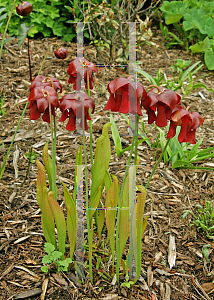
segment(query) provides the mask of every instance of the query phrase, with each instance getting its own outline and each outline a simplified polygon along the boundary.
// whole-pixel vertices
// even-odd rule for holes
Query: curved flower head
[[[43,88],[47,86],[53,87],[52,86],[52,84],[51,79],[53,81],[53,85],[56,92],[58,88],[59,89],[61,93],[62,91],[62,86],[59,81],[55,78],[50,76],[51,80],[47,77],[46,77],[42,75],[39,75],[35,77],[32,82],[30,87],[30,91],[32,91],[34,88],[39,87],[43,87]]]
[[[92,113],[94,113],[95,105],[94,103],[88,95],[81,92],[77,93],[71,94],[69,94],[63,97],[60,101],[60,110],[62,111],[62,115],[60,119],[58,120],[61,122],[65,121],[68,116],[69,120],[66,126],[66,129],[70,131],[74,131],[76,128],[76,118],[78,118],[82,119],[82,104],[84,107],[84,126],[85,130],[88,130],[87,121],[87,120],[91,120],[90,116],[89,115],[89,108],[93,109],[92,110]],[[82,121],[81,119],[80,127],[82,128]]]
[[[23,2],[19,4],[16,8],[16,10],[17,14],[23,16],[23,17],[27,16],[33,11],[33,7],[32,4],[26,1],[23,1]]]
[[[49,104],[48,95],[50,98],[52,115],[56,116],[55,115],[55,109],[59,107],[58,97],[57,93],[54,88],[53,88],[49,86],[41,87],[42,86],[32,89],[28,97],[29,105],[28,105],[30,117],[31,120],[36,120],[43,114],[42,118],[44,122],[50,123],[49,106]]]
[[[181,143],[184,142],[188,142],[192,144],[196,144],[195,136],[196,130],[204,121],[202,117],[196,112],[190,113],[181,106],[177,106],[173,111],[171,117],[170,126],[169,131],[167,137],[168,139],[174,137],[176,133],[176,127],[181,125],[181,129],[178,137],[178,141]]]
[[[157,88],[154,88],[147,93],[147,97],[144,99],[142,99],[142,105],[146,110],[148,114],[148,123],[151,124],[156,121],[156,125],[160,127],[165,127],[167,124],[167,120],[169,120],[173,109],[174,109],[176,105],[180,103],[180,101],[181,97],[173,91],[167,89],[163,87],[159,87],[159,91]]]
[[[67,58],[68,54],[68,53],[67,49],[63,48],[58,48],[60,49],[57,49],[54,53],[56,57],[56,58],[60,59],[64,59]]]
[[[69,64],[67,71],[68,75],[70,75],[68,82],[69,83],[74,84],[73,86],[74,90],[80,90],[81,88],[81,82],[83,75],[83,65],[84,67],[84,76],[85,88],[88,89],[87,82],[87,71],[88,69],[89,77],[89,88],[92,89],[93,89],[92,81],[93,82],[94,82],[93,73],[94,72],[98,73],[97,67],[95,65],[84,58],[76,58],[70,63]]]
[[[116,78],[108,84],[108,90],[110,94],[109,100],[108,101],[104,109],[104,110],[108,110],[110,109],[115,112],[118,111],[125,114],[131,112],[129,113],[135,114],[142,115],[141,109],[140,106],[140,98],[144,99],[146,96],[146,92],[142,84],[137,82],[137,88],[134,87],[136,87],[136,83],[132,82],[125,78]],[[129,103],[129,92],[131,96],[131,103]]]

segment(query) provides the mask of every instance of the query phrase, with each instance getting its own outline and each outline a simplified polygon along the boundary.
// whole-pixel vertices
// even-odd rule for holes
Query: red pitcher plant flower
[[[108,90],[110,94],[109,100],[108,101],[104,109],[104,110],[108,110],[111,109],[111,111],[116,112],[124,113],[125,114],[130,112],[130,113],[134,114],[143,115],[142,114],[140,106],[140,98],[145,99],[146,95],[146,91],[141,83],[137,83],[136,93],[136,97],[135,94],[135,89],[136,83],[132,82],[128,79],[124,78],[116,78],[108,84]],[[129,93],[131,93],[131,102],[129,102]],[[137,101],[134,100],[137,99]],[[129,86],[130,83],[130,88]]]
[[[56,58],[60,59],[64,59],[67,58],[68,54],[68,53],[67,49],[63,48],[58,48],[60,49],[57,49],[54,53],[56,57]]]
[[[49,106],[49,100],[50,98],[52,116],[53,114],[55,117],[55,109],[59,107],[58,97],[57,93],[54,88],[53,88],[49,86],[42,87],[44,86],[40,86],[32,89],[28,97],[29,105],[28,105],[30,117],[31,120],[36,120],[43,114],[42,118],[44,122],[50,123]]]
[[[189,113],[188,108],[186,109],[185,110],[183,106],[176,106],[171,115],[170,126],[169,131],[167,137],[168,139],[174,137],[176,133],[176,127],[181,125],[181,129],[178,137],[178,141],[181,143],[184,142],[188,142],[192,144],[196,144],[195,136],[196,130],[204,121],[202,117],[196,112]]]
[[[62,86],[58,80],[56,78],[52,77],[46,77],[42,75],[37,75],[33,80],[30,87],[30,91],[31,91],[35,88],[40,87],[44,87],[48,86],[52,87],[52,82],[53,84],[53,88],[54,88],[56,92],[58,88],[62,93]]]
[[[168,88],[160,87],[156,87],[148,92],[147,91],[147,96],[144,98],[142,98],[142,105],[147,112],[148,114],[148,123],[151,124],[156,121],[156,125],[159,127],[165,127],[167,124],[167,120],[170,120],[170,118],[172,111],[175,107],[176,105],[180,103],[180,101],[181,97],[173,91],[166,89]]]
[[[33,11],[33,7],[32,4],[26,1],[22,1],[16,8],[16,10],[17,14],[23,16],[23,17],[27,16]]]
[[[82,102],[83,100],[84,112],[84,126],[85,130],[88,130],[87,121],[87,120],[91,120],[90,116],[89,115],[89,108],[93,109],[92,110],[92,113],[94,113],[95,105],[94,103],[88,95],[81,92],[77,93],[71,94],[69,94],[63,97],[60,101],[60,110],[62,111],[62,115],[60,119],[58,120],[61,122],[65,121],[68,116],[69,116],[69,120],[66,126],[66,129],[70,131],[74,131],[76,128],[76,118],[80,118],[78,117],[82,115]],[[82,128],[82,121],[81,119],[80,127]]]
[[[92,89],[93,89],[92,81],[93,82],[94,82],[93,73],[94,72],[98,73],[97,67],[95,65],[84,58],[76,58],[70,63],[69,64],[67,71],[68,75],[70,75],[68,82],[69,83],[74,84],[73,86],[74,90],[80,90],[81,88],[81,80],[83,76],[83,65],[85,66],[84,71],[84,76],[85,88],[88,89],[87,80],[87,72],[89,75],[89,88]]]

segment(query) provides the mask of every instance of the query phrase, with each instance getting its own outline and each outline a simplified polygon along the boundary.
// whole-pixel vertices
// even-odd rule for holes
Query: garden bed
[[[29,177],[25,180],[28,161],[25,155],[31,147],[40,157],[44,145],[50,137],[49,126],[40,119],[32,122],[27,111],[23,119],[7,162],[4,175],[0,183],[0,274],[1,279],[0,290],[0,299],[25,299],[16,295],[25,292],[27,300],[31,292],[36,294],[29,299],[40,299],[44,283],[47,284],[46,299],[194,299],[213,299],[213,294],[204,294],[201,285],[207,293],[214,288],[213,252],[214,242],[197,231],[195,226],[190,227],[190,217],[181,219],[185,209],[193,209],[196,204],[204,204],[206,200],[213,200],[213,192],[214,175],[213,170],[184,170],[172,169],[169,164],[160,163],[149,185],[145,211],[150,217],[142,240],[143,246],[141,280],[129,288],[111,284],[112,279],[104,279],[94,267],[94,285],[87,279],[82,286],[73,279],[74,269],[65,275],[65,282],[51,276],[45,276],[41,269],[45,241],[42,231],[40,214],[36,200],[36,188],[37,168],[35,163],[30,165]],[[0,148],[0,161],[2,162],[11,141],[29,93],[30,84],[28,70],[27,41],[18,49],[17,41],[14,40],[7,44],[1,60],[0,87],[6,95],[4,107],[7,113],[1,118],[0,132],[2,144]],[[32,70],[33,79],[37,74],[42,60],[50,44],[56,41],[67,48],[69,52],[68,59],[59,61],[51,51],[44,65],[42,75],[55,77],[62,83],[65,94],[73,90],[68,83],[67,65],[75,56],[76,44],[63,42],[54,38],[46,38],[30,41]],[[60,183],[63,181],[71,191],[74,183],[74,168],[76,151],[82,144],[82,138],[66,130],[64,123],[58,123],[57,154],[57,170],[58,200],[63,203],[63,190]],[[199,58],[177,49],[170,50],[166,53],[161,37],[157,31],[154,40],[158,44],[157,48],[144,47],[141,54],[142,69],[154,77],[160,67],[170,77],[169,67],[179,58],[196,62]],[[201,89],[205,99],[199,95],[199,89],[191,92],[183,101],[186,106],[190,105],[190,111],[198,111],[206,122],[196,132],[196,140],[203,138],[201,148],[214,147],[214,106],[213,93]],[[95,112],[92,118],[95,150],[96,139],[100,136],[103,125],[109,121],[110,113],[103,110],[108,98],[108,91],[101,97],[96,83],[91,93],[91,97],[96,105]],[[138,154],[141,160],[137,175],[137,184],[145,185],[155,163],[156,148],[149,148],[146,143],[141,143]],[[128,157],[128,152],[117,158],[111,133],[110,135],[112,149],[110,165],[111,171],[122,182]],[[117,77],[128,77],[128,69],[112,67],[99,67],[98,82],[107,88],[107,84]],[[175,238],[177,257],[175,266],[171,271],[167,260],[170,233]],[[115,122],[123,135],[124,147],[130,144],[132,139],[127,133],[127,124],[118,113],[114,113]],[[214,75],[204,67],[200,74],[209,74],[199,80],[209,88],[212,88]],[[85,58],[96,63],[96,53],[92,46],[85,45]],[[210,263],[205,264],[201,248],[210,243]],[[13,153],[19,149],[18,170],[18,177],[16,180],[13,164]],[[155,141],[159,131],[153,128],[148,135],[151,143]],[[198,162],[198,167],[214,166],[212,159]],[[148,81],[144,78],[139,80],[146,86],[150,85]],[[162,150],[158,149],[156,159],[160,156]],[[147,116],[144,112],[143,121],[147,121]],[[146,131],[150,126],[146,125]]]

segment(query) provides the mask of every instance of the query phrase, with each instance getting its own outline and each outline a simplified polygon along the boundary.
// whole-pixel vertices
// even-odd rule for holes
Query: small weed
[[[55,247],[51,244],[46,242],[44,248],[46,253],[49,253],[43,257],[42,262],[45,266],[42,266],[41,269],[43,272],[47,273],[51,268],[54,263],[55,268],[56,266],[57,272],[64,271],[68,271],[68,267],[72,260],[71,258],[62,259],[63,255],[61,252],[57,251],[55,251]]]
[[[4,95],[3,90],[1,90],[0,95],[0,116],[4,116],[6,113],[6,109],[3,109],[3,107],[5,99],[5,93]]]
[[[189,225],[191,226],[195,225],[196,226],[198,231],[200,231],[204,232],[207,237],[211,239],[214,239],[214,205],[213,201],[206,201],[204,205],[197,205],[197,210],[195,214],[190,210],[186,210],[183,215],[183,219],[190,213],[193,217],[192,223]]]

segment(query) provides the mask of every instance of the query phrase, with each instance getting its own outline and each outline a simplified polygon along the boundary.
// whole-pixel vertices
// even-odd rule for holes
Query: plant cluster
[[[187,48],[185,49],[190,49],[192,53],[199,53],[204,54],[204,58],[206,66],[210,70],[214,70],[214,38],[213,40],[214,32],[214,5],[213,1],[205,0],[196,1],[190,0],[185,0],[181,1],[164,1],[160,9],[160,10],[164,12],[166,26],[167,25],[173,24],[179,35],[178,37],[172,33],[168,32],[168,28],[161,26],[162,33],[167,42],[169,47],[173,45],[179,45]],[[171,37],[172,41],[169,41]],[[190,47],[189,44],[193,44]]]
[[[89,33],[89,37],[97,51],[98,57],[100,57],[100,51],[105,50],[107,54],[109,63],[113,61],[123,63],[128,61],[129,29],[129,22],[138,22],[138,30],[136,37],[137,45],[139,46],[146,43],[150,45],[156,45],[152,41],[152,37],[153,35],[150,27],[151,23],[148,16],[146,18],[143,22],[139,16],[140,15],[145,14],[146,11],[153,9],[158,4],[154,2],[149,6],[145,8],[146,1],[123,1],[113,0],[109,4],[107,0],[103,0],[99,5],[95,4],[91,1],[88,2],[88,7],[84,12],[79,5],[78,7],[84,17],[84,22],[87,23]]]
[[[29,32],[29,36],[32,37],[37,34],[42,34],[45,38],[53,35],[57,36],[61,38],[65,41],[72,41],[76,35],[74,26],[66,22],[71,19],[72,15],[72,8],[76,0],[72,1],[66,0],[56,0],[50,1],[36,0],[32,0],[31,3],[33,9],[32,13],[27,15],[20,13],[22,9],[26,7],[26,1],[18,5],[18,9],[14,7],[12,14],[11,21],[8,27],[8,32],[10,36],[18,36],[18,29],[21,25],[25,23],[28,28],[32,24],[34,25]],[[0,9],[3,8],[5,9],[5,13],[9,14],[11,10],[11,2],[4,0],[0,1]],[[0,27],[0,32],[3,32],[6,26],[7,18],[3,22],[2,27]]]
[[[112,255],[112,273],[114,273],[114,265],[115,249],[117,254],[116,271],[117,278],[119,282],[119,270],[123,252],[130,232],[136,233],[136,237],[132,237],[130,241],[131,247],[128,254],[126,264],[131,276],[131,266],[129,262],[134,254],[137,270],[135,275],[139,278],[141,267],[141,238],[146,226],[148,217],[143,220],[143,214],[146,197],[146,189],[157,165],[155,167],[145,187],[138,185],[137,201],[132,203],[133,198],[129,200],[129,190],[134,191],[134,181],[139,162],[137,154],[138,136],[138,124],[144,108],[147,112],[149,125],[155,122],[158,127],[166,127],[168,121],[171,121],[167,138],[166,148],[171,138],[175,136],[177,127],[181,128],[178,138],[180,142],[188,142],[195,144],[195,131],[203,122],[202,117],[196,112],[191,113],[180,104],[181,97],[172,90],[154,85],[147,87],[147,91],[141,83],[132,82],[132,78],[116,78],[108,84],[109,99],[104,109],[125,114],[131,113],[135,116],[137,121],[129,159],[122,186],[115,175],[108,173],[111,151],[108,129],[112,123],[104,124],[101,138],[97,139],[94,161],[92,150],[92,133],[91,116],[94,112],[96,106],[90,96],[90,89],[93,89],[93,74],[98,72],[96,66],[84,58],[75,58],[68,66],[67,72],[69,76],[68,83],[72,84],[76,92],[62,97],[59,102],[57,90],[62,91],[62,86],[57,79],[40,75],[35,77],[32,82],[28,99],[30,119],[35,120],[42,116],[43,121],[50,123],[52,142],[52,159],[48,154],[48,143],[44,146],[43,153],[44,166],[41,162],[36,161],[38,167],[37,190],[37,200],[42,213],[42,226],[46,241],[54,246],[55,250],[65,254],[66,230],[68,234],[70,250],[70,257],[72,259],[76,243],[77,219],[76,200],[81,182],[82,162],[82,150],[76,151],[75,186],[72,196],[63,182],[65,200],[67,208],[67,221],[57,200],[56,171],[55,157],[56,147],[56,111],[59,107],[62,114],[58,121],[62,122],[68,119],[66,129],[73,132],[76,128],[76,121],[80,120],[80,126],[83,130],[83,145],[85,161],[85,203],[89,249],[89,271],[90,277],[93,281],[92,268],[92,241],[95,227],[100,239],[104,223],[107,229]],[[85,138],[85,132],[88,128],[87,120],[89,121],[90,133],[91,182],[90,202],[88,192],[88,181],[87,160]],[[129,169],[132,154],[135,148],[134,169]],[[81,80],[85,81],[85,87],[88,91],[88,95],[81,90]],[[47,192],[46,179],[46,173],[48,174],[50,191]],[[57,227],[58,241],[58,248],[56,243],[55,226]],[[105,193],[105,201],[101,201],[102,194]],[[131,219],[128,215],[131,211]]]
[[[206,200],[204,204],[196,205],[196,210],[195,214],[192,210],[187,210],[184,212],[183,219],[189,214],[191,214],[193,218],[190,225],[191,226],[195,225],[197,229],[197,230],[202,232],[209,238],[214,239],[214,205],[213,200]]]

